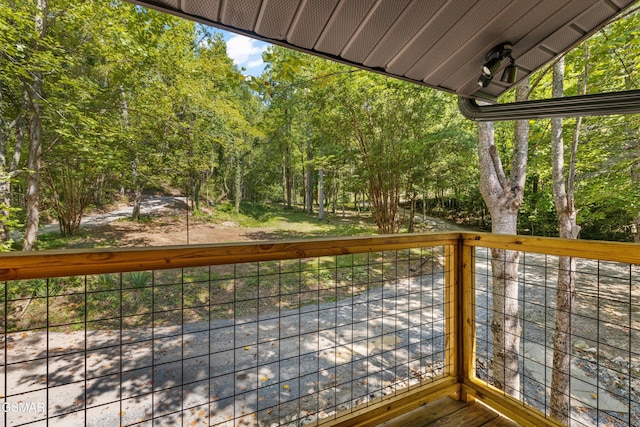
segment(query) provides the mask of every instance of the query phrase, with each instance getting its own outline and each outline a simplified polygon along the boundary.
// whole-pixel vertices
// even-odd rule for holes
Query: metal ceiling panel
[[[388,1],[382,1],[378,0],[373,8],[364,20],[352,38],[347,44],[341,56],[350,62],[363,64],[369,54],[372,50],[379,42],[403,11],[409,2],[408,0]]]
[[[300,0],[264,0],[255,29],[256,32],[268,38],[279,40],[284,40],[290,27],[291,23],[300,3]]]
[[[430,71],[423,76],[424,81],[437,82],[438,86],[450,87],[456,84],[467,76],[473,77],[466,84],[477,85],[477,63],[485,61],[487,39],[471,39],[458,49],[458,55],[446,61],[444,57],[437,61],[436,67],[431,67]],[[495,24],[491,24],[495,33],[500,35],[489,42],[492,47],[506,40],[514,40],[527,29],[526,22],[521,22],[523,17],[531,11],[532,2],[528,0],[513,1],[501,14],[510,14],[513,19],[509,21],[497,18]],[[498,75],[503,70],[499,69]],[[507,60],[503,65],[507,66]],[[516,50],[515,56],[519,55]]]
[[[471,61],[473,67],[478,61],[485,62],[486,46],[486,39],[480,36],[486,27],[493,27],[496,34],[504,33],[506,21],[499,19],[506,14],[510,14],[515,19],[522,15],[522,10],[526,10],[527,0],[517,0],[506,6],[500,1],[495,1],[491,4],[478,4],[468,10],[461,19],[452,27],[446,30],[447,38],[443,37],[420,58],[404,75],[415,80],[431,81],[430,76],[438,67],[445,66],[452,74],[464,64],[469,63],[472,58],[479,56],[475,61]],[[478,68],[474,67],[472,83],[477,84]],[[492,40],[489,49],[503,41],[502,36],[498,41]],[[452,50],[458,52],[465,52],[453,58],[449,57]],[[470,33],[478,34],[475,36],[469,36]],[[457,34],[457,38],[452,37]]]
[[[325,27],[332,16],[339,0],[324,0],[320,1],[314,0],[304,0],[298,14],[294,19],[291,25],[286,41],[294,46],[301,47],[308,50],[312,50]]]
[[[217,21],[219,18],[219,12],[220,0],[191,0],[184,4],[184,11],[188,14],[194,16],[200,17],[212,21]]]
[[[393,63],[389,63],[395,57],[402,57],[405,50],[411,45],[411,41],[424,29],[427,29],[430,22],[438,16],[445,2],[451,4],[451,0],[447,2],[444,0],[426,2],[418,0],[414,0],[410,5],[405,8],[403,12],[384,36],[376,45],[364,62],[364,65],[372,67],[384,67],[388,70],[393,67]],[[465,0],[459,2],[472,4],[476,0]],[[431,16],[430,20],[425,22],[423,16]]]
[[[363,0],[359,1],[345,0],[341,0],[333,16],[329,21],[324,31],[315,47],[316,50],[328,53],[332,55],[338,56],[370,10],[375,0]]]
[[[260,10],[261,0],[235,0],[231,1],[222,1],[220,13],[220,22],[226,25],[237,28],[245,28],[253,30]],[[182,3],[187,4],[189,0],[188,0]]]
[[[128,0],[137,4],[154,8],[203,23],[384,74],[473,98],[494,99],[513,86],[495,79],[484,89],[477,84],[486,53],[498,44],[508,42],[513,45],[513,56],[519,69],[518,80],[523,78],[551,61],[602,27],[622,11],[638,4],[638,0]]]

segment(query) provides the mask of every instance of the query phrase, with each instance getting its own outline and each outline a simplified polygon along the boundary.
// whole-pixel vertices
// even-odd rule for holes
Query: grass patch
[[[241,203],[240,212],[236,214],[234,205],[230,203],[222,203],[209,213],[200,212],[194,215],[194,219],[216,223],[232,222],[241,227],[270,229],[275,238],[295,238],[362,235],[377,233],[377,228],[368,214],[360,216],[351,211],[347,211],[344,217],[340,215],[327,215],[327,219],[322,221],[318,219],[317,214],[309,214],[304,211],[295,209],[289,209],[277,204]]]

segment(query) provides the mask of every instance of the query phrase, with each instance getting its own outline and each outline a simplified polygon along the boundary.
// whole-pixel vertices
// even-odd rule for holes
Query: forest
[[[484,230],[491,230],[491,217],[479,184],[483,157],[478,141],[483,128],[459,114],[455,96],[274,46],[262,54],[267,67],[260,77],[245,76],[228,56],[223,35],[210,28],[120,1],[76,0],[7,0],[0,3],[0,222],[3,226],[0,250],[37,250],[38,230],[43,221],[58,220],[61,234],[74,235],[79,229],[83,216],[125,196],[133,202],[132,219],[137,220],[143,194],[174,188],[189,199],[193,213],[228,203],[238,212],[242,203],[272,203],[316,213],[321,221],[346,209],[369,209],[380,233],[412,232],[416,214],[431,214]],[[527,159],[517,217],[518,234],[558,236],[558,212],[564,210],[555,191],[561,183],[581,238],[640,242],[640,119],[637,114],[605,117],[530,121],[524,130],[528,143],[518,157],[517,133],[512,122],[490,124],[495,140],[494,164],[505,177],[520,167],[513,158]],[[529,79],[520,96],[529,99],[640,89],[640,14],[637,7]],[[514,89],[500,101],[505,103],[518,98]],[[13,242],[12,231],[23,231],[24,240]]]

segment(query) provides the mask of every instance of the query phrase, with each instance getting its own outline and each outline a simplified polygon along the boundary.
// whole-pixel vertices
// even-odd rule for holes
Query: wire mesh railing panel
[[[523,404],[537,409],[551,418],[554,396],[566,396],[570,406],[567,423],[572,426],[636,426],[640,417],[640,272],[638,265],[589,259],[575,259],[574,289],[570,294],[572,303],[570,309],[563,309],[557,298],[567,296],[558,291],[558,278],[571,270],[559,265],[560,257],[535,253],[521,252],[517,259],[503,258],[496,264],[491,248],[476,247],[475,260],[476,364],[476,377],[501,389],[520,400]],[[557,387],[553,381],[554,371],[554,356],[564,353],[555,347],[557,329],[561,329],[567,324],[570,345],[569,360],[570,368],[562,373],[567,377],[567,387]],[[515,348],[510,346],[509,338],[495,339],[500,330],[496,323],[513,320],[502,304],[494,304],[494,299],[513,299],[517,307],[515,323],[519,326],[519,333]],[[515,271],[516,295],[505,293],[497,285],[510,275],[500,274],[494,279],[494,270],[501,273]],[[556,326],[557,315],[561,318],[560,327]],[[515,365],[508,362],[510,358],[516,361]],[[509,385],[518,389],[511,391]]]
[[[400,394],[448,375],[455,368],[447,365],[445,343],[455,339],[447,337],[445,299],[447,292],[444,246],[435,247],[298,259],[4,282],[0,284],[1,314],[0,388],[3,425],[89,425],[245,425],[258,426],[315,424],[322,419],[338,418],[381,397]]]

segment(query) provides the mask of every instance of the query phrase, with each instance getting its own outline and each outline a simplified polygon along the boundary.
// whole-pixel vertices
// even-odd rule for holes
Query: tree
[[[524,187],[526,176],[529,125],[527,121],[516,121],[514,125],[514,140],[510,176],[506,176],[495,142],[495,134],[493,122],[478,123],[478,149],[480,176],[480,191],[491,214],[492,232],[499,234],[517,234],[517,217],[524,195]],[[491,325],[493,336],[493,369],[495,385],[511,395],[518,396],[520,392],[520,378],[518,360],[521,328],[518,317],[518,265],[520,253],[516,251],[492,249],[492,278],[493,317]],[[516,99],[521,102],[529,96],[528,79],[518,85],[516,89]]]
[[[576,260],[572,257],[561,256],[558,260],[558,275],[556,295],[556,310],[553,367],[550,404],[551,416],[563,423],[567,424],[569,420],[570,404],[571,340],[571,315],[575,290]],[[575,205],[576,158],[580,133],[581,118],[577,118],[571,146],[568,171],[565,172],[565,160],[563,136],[563,119],[554,117],[551,121],[552,129],[551,133],[554,204],[556,208],[558,221],[559,237],[569,239],[577,239],[580,228],[577,224],[577,211]],[[553,81],[553,98],[559,98],[564,96],[563,91],[565,72],[565,65],[564,58],[560,58],[554,66]],[[584,43],[586,57],[582,88],[582,94],[586,93],[586,88],[588,73],[586,65],[588,61],[588,44]]]
[[[405,195],[414,193],[418,175],[416,171],[430,168],[430,160],[440,139],[435,136],[442,131],[439,124],[448,122],[445,118],[448,111],[446,95],[402,82],[372,74],[360,73],[356,75],[343,75],[340,79],[339,89],[333,96],[340,109],[334,116],[337,123],[332,126],[348,129],[355,156],[352,160],[358,169],[357,173],[365,182],[373,216],[380,233],[397,233],[403,225],[404,215],[400,208],[400,201]]]
[[[40,208],[40,172],[42,156],[42,103],[44,99],[43,85],[44,73],[41,65],[34,68],[31,74],[31,78],[26,87],[30,102],[29,133],[29,145],[27,170],[26,213],[26,225],[23,242],[23,251],[30,251],[35,249],[38,231]],[[43,44],[39,41],[44,38],[47,32],[48,18],[49,13],[46,0],[37,0],[37,8],[34,16],[37,38],[32,50],[37,53],[42,51]]]
[[[6,249],[12,244],[10,233],[17,225],[16,214],[18,210],[11,204],[12,184],[17,178],[21,170],[22,145],[27,134],[27,111],[29,107],[29,100],[22,83],[28,76],[25,65],[29,58],[26,39],[33,35],[33,21],[30,15],[23,10],[13,7],[3,2],[0,6],[0,60],[0,215],[0,246]]]

